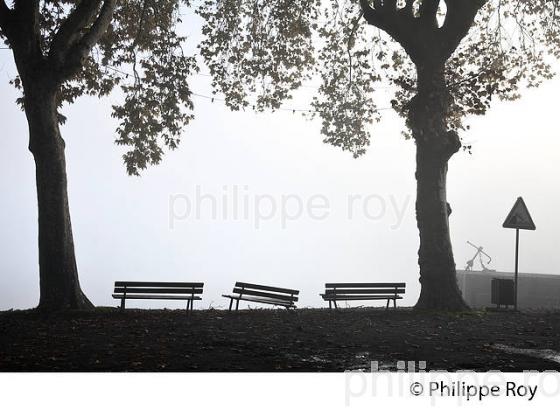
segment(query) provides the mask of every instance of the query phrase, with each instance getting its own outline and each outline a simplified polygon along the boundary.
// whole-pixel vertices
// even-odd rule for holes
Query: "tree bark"
[[[421,291],[420,297],[416,305],[416,309],[445,310],[468,310],[457,284],[456,270],[450,237],[449,220],[451,209],[447,201],[446,188],[448,161],[459,149],[461,145],[456,133],[447,129],[446,119],[450,98],[445,82],[443,63],[439,64],[428,63],[423,65],[417,65],[418,81],[418,94],[411,100],[408,121],[417,147],[416,164],[417,193],[416,208],[417,224],[420,236],[419,259]]]
[[[51,311],[94,308],[92,304],[81,290],[75,255],[68,199],[65,151],[65,143],[61,136],[58,122],[56,86],[49,86],[48,79],[34,79],[33,84],[25,86],[25,110],[29,126],[30,139],[29,148],[35,159],[38,208],[40,287],[40,299],[38,310]]]

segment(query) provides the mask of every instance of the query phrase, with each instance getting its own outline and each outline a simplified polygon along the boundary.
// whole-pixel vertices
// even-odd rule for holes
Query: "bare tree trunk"
[[[443,26],[438,26],[438,14],[439,0],[417,2],[409,0],[400,8],[395,0],[373,1],[373,8],[370,0],[359,0],[365,20],[371,25],[383,30],[402,46],[416,66],[418,93],[409,103],[407,124],[411,130],[417,146],[417,196],[416,209],[420,240],[419,258],[421,293],[416,309],[461,310],[468,309],[458,288],[449,230],[449,216],[451,210],[446,197],[446,178],[448,160],[462,147],[457,132],[448,131],[447,120],[451,97],[445,82],[445,64],[473,25],[477,14],[487,1],[477,0],[446,1],[447,9]]]
[[[25,110],[29,125],[30,139],[29,148],[34,157],[36,168],[36,174],[39,228],[40,301],[38,308],[44,311],[93,308],[92,304],[81,290],[78,278],[68,200],[65,154],[65,143],[61,136],[58,123],[56,87],[49,87],[47,80],[35,80],[33,86],[27,86],[25,90]]]
[[[460,140],[455,132],[447,130],[446,118],[450,97],[446,87],[443,66],[427,64],[418,68],[418,93],[411,102],[408,121],[413,133],[417,148],[416,163],[417,194],[416,207],[417,223],[420,236],[419,258],[421,293],[416,308],[421,309],[448,310],[464,310],[468,308],[457,285],[456,270],[450,237],[449,222],[450,206],[447,201],[446,184],[448,161],[460,148]]]
[[[29,127],[29,148],[35,159],[38,207],[39,231],[40,300],[38,308],[45,311],[94,308],[92,304],[83,293],[79,284],[68,201],[65,144],[60,134],[57,106],[61,85],[70,80],[83,68],[86,59],[92,49],[109,27],[116,5],[116,0],[79,1],[68,13],[56,26],[49,41],[44,38],[41,2],[37,0],[22,0],[13,2],[13,8],[0,0],[0,30],[12,49],[24,93],[24,107]],[[49,43],[48,51],[44,48]]]

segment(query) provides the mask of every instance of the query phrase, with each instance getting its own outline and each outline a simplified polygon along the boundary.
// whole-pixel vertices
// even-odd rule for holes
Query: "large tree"
[[[449,217],[451,210],[446,193],[446,178],[449,159],[463,147],[458,133],[466,128],[463,121],[466,116],[484,114],[494,99],[511,100],[518,98],[521,87],[537,86],[552,73],[546,58],[558,56],[559,43],[557,9],[559,0],[473,0],[207,0],[198,12],[206,21],[201,51],[213,77],[214,90],[225,95],[226,103],[233,109],[252,107],[257,110],[278,109],[306,80],[319,78],[322,83],[313,102],[313,115],[321,118],[325,141],[359,156],[363,154],[370,140],[371,123],[380,119],[375,90],[384,83],[395,90],[391,104],[407,120],[404,134],[415,141],[417,193],[416,214],[420,238],[419,259],[421,292],[417,308],[459,310],[467,308],[457,286],[455,265],[450,238]]]
[[[180,20],[179,5],[190,2],[175,0],[16,0],[11,2],[0,0],[0,38],[12,50],[18,74],[13,83],[23,94],[19,101],[26,114],[29,127],[29,149],[35,159],[38,206],[40,293],[39,308],[43,310],[84,309],[93,306],[81,290],[78,278],[68,200],[65,148],[59,125],[65,118],[59,111],[63,104],[70,103],[83,94],[104,96],[119,84],[124,98],[123,103],[113,107],[113,116],[119,120],[117,143],[132,148],[123,156],[129,174],[136,174],[148,165],[160,162],[164,147],[175,148],[178,144],[182,126],[190,122],[192,105],[187,78],[197,68],[194,58],[184,54],[181,46],[186,39],[178,34],[177,25]]]

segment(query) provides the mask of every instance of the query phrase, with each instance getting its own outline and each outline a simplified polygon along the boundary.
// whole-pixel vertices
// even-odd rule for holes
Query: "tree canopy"
[[[414,57],[409,47],[423,19],[434,19],[432,41],[419,46],[430,50],[449,31],[459,29],[457,15],[464,13],[463,0],[374,0],[371,4],[367,1],[315,0],[281,0],[273,2],[261,0],[207,0],[199,10],[206,22],[201,53],[214,78],[215,90],[225,95],[228,105],[234,109],[249,106],[249,96],[256,96],[258,110],[278,108],[306,79],[319,78],[322,83],[312,102],[315,113],[322,121],[322,131],[326,142],[350,151],[354,156],[362,156],[370,141],[374,122],[379,120],[381,115],[375,93],[377,87],[390,86],[395,90],[391,103],[395,110],[406,117],[407,105],[416,91],[416,74]],[[464,130],[466,116],[485,114],[494,100],[513,100],[519,98],[522,87],[534,87],[552,76],[551,57],[558,57],[560,52],[558,1],[544,0],[465,0],[479,5],[480,9],[476,15],[467,35],[454,51],[455,43],[448,48],[452,53],[445,66],[445,79],[452,98],[448,115],[449,127],[454,130]],[[377,13],[376,27],[366,24],[365,7]],[[391,36],[392,32],[408,23],[409,38]]]
[[[124,94],[122,103],[113,106],[113,116],[119,121],[116,143],[130,149],[123,158],[128,172],[136,175],[147,166],[161,161],[165,149],[178,147],[184,127],[193,119],[193,104],[189,84],[202,63],[209,68],[215,93],[223,94],[227,106],[232,109],[253,108],[258,111],[279,109],[307,80],[319,79],[321,84],[312,100],[312,117],[320,117],[325,141],[359,156],[365,152],[374,129],[371,125],[382,117],[374,90],[383,85],[395,89],[391,104],[403,117],[416,86],[414,63],[405,47],[399,47],[387,32],[365,23],[363,7],[369,2],[356,0],[203,0],[124,0],[118,1],[109,27],[85,58],[83,69],[68,67],[61,85],[60,104],[73,101],[83,94],[106,96],[118,85]],[[473,0],[482,3],[468,34],[447,62],[445,76],[452,98],[448,124],[455,130],[464,129],[467,115],[484,115],[494,101],[519,99],[521,87],[534,87],[553,75],[550,57],[560,56],[558,0]],[[37,18],[40,34],[40,47],[46,60],[69,60],[73,55],[62,55],[63,46],[72,45],[75,52],[85,40],[73,32],[79,26],[81,34],[93,28],[94,18],[104,1],[42,0]],[[383,24],[390,25],[390,12],[410,15],[411,24],[425,16],[435,15],[438,32],[454,26],[454,13],[460,13],[462,0],[374,0],[371,9],[385,11]],[[178,34],[177,25],[181,23],[181,9],[193,9],[204,21],[198,55],[186,55],[183,49],[187,38]],[[15,78],[12,83],[21,88],[21,79]],[[9,7],[2,1],[2,9]],[[0,36],[7,42],[4,32]]]
[[[81,95],[107,96],[118,85],[124,96],[122,103],[113,106],[113,116],[119,120],[116,143],[130,148],[123,158],[129,174],[137,174],[148,165],[160,163],[165,147],[176,148],[184,127],[192,118],[192,103],[188,79],[197,69],[196,59],[184,53],[183,48],[186,38],[178,34],[176,27],[180,22],[179,5],[190,5],[189,1],[128,0],[116,2],[64,0],[28,1],[39,5],[35,14],[40,52],[45,61],[45,66],[60,72],[59,104],[72,103]],[[101,17],[100,9],[109,7],[113,2],[114,11],[107,30],[99,34],[99,40],[88,45],[88,36],[92,38],[97,23]],[[13,84],[21,90],[22,84],[20,77],[13,79]],[[0,31],[0,36],[9,44],[7,33]],[[18,15],[18,2],[14,3],[13,15]],[[21,19],[30,18],[21,9]],[[5,11],[9,8],[2,0],[1,4]]]

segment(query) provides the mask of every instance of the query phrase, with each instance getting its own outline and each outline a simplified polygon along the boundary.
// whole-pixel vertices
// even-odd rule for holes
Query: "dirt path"
[[[456,370],[460,369],[513,371],[532,370],[560,370],[560,363],[524,354],[512,354],[494,346],[506,345],[519,349],[547,349],[560,352],[560,313],[506,313],[428,314],[406,310],[388,311],[373,309],[342,309],[338,311],[323,309],[304,309],[293,312],[278,310],[255,310],[232,313],[217,310],[195,311],[189,316],[178,310],[132,310],[122,313],[107,307],[90,313],[70,314],[62,316],[41,317],[32,312],[0,312],[0,371],[325,371],[342,371],[350,369],[370,369],[370,361],[378,361],[381,369],[396,369],[398,361],[426,361],[428,370]]]

